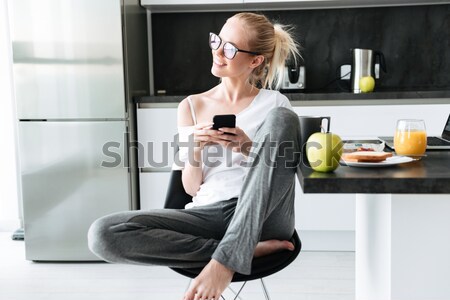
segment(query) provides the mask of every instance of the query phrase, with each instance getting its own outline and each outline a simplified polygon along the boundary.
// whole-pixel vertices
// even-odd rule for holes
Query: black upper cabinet
[[[440,5],[384,7],[298,10],[263,11],[270,19],[295,26],[295,36],[303,47],[302,52],[306,69],[306,92],[339,92],[348,89],[348,81],[336,80],[340,64],[351,64],[351,48],[367,48],[382,51],[385,56],[388,73],[381,73],[381,77],[377,82],[377,91],[398,91],[450,89],[450,4]],[[194,13],[152,13],[153,59],[155,93],[159,90],[165,90],[167,95],[184,95],[205,91],[219,82],[210,72],[212,61],[211,51],[207,42],[209,32],[218,32],[226,20],[236,12],[198,12]]]

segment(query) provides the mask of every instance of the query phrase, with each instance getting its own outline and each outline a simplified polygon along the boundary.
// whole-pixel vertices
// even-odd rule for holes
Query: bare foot
[[[293,243],[287,240],[267,240],[265,241],[259,242],[256,247],[254,253],[254,257],[259,257],[268,255],[277,252],[284,250],[288,250],[293,251],[295,247],[294,247]]]
[[[183,300],[213,300],[211,299],[219,300],[221,295],[231,282],[234,272],[215,260],[213,258],[204,268],[201,272],[192,282],[188,290],[185,294]]]

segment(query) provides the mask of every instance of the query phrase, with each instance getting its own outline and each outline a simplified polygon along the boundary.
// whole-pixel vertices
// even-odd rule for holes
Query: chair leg
[[[242,285],[238,292],[237,293],[229,287],[228,287],[235,295],[235,296],[234,300],[238,299],[242,299],[239,296],[245,285],[246,285],[247,281],[245,281]]]
[[[261,277],[260,281],[261,279],[261,283],[262,287],[266,300],[270,300],[270,298],[268,292],[264,283],[263,279]]]

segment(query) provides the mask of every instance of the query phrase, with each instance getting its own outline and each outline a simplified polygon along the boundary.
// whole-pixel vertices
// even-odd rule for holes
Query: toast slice
[[[350,153],[345,153],[341,156],[344,161],[353,162],[380,162],[386,160],[386,158],[391,157],[392,157],[393,154],[389,152],[385,152],[365,151],[359,151]]]

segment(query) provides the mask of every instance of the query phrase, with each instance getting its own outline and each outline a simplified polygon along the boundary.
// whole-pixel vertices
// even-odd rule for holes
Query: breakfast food
[[[359,151],[375,151],[379,152],[384,151],[385,147],[385,142],[377,139],[351,139],[349,140],[344,140],[343,151],[345,153],[349,153]]]
[[[386,158],[391,157],[393,154],[389,152],[366,151],[358,151],[356,152],[348,153],[344,153],[342,156],[342,160],[350,162],[380,162],[386,160]]]
[[[358,146],[357,151],[376,151],[374,150],[376,149],[372,148],[359,147]]]

